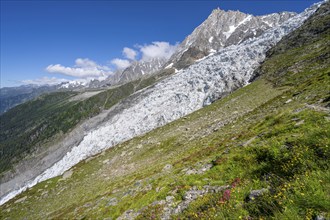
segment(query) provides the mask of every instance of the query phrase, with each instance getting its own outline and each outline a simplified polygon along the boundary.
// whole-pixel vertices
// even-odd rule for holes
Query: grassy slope
[[[330,202],[330,174],[328,165],[330,138],[330,126],[329,105],[330,73],[329,62],[329,31],[310,42],[305,42],[302,46],[290,48],[274,54],[266,60],[261,69],[265,75],[256,81],[203,109],[163,127],[119,145],[75,166],[71,177],[67,179],[57,177],[41,183],[2,206],[0,217],[37,219],[52,218],[58,219],[69,218],[94,218],[117,217],[127,210],[142,210],[141,219],[156,218],[160,216],[162,207],[150,205],[152,202],[162,200],[171,194],[175,198],[174,205],[180,203],[183,194],[194,186],[201,188],[206,185],[232,185],[229,199],[224,197],[223,192],[205,195],[192,202],[186,211],[173,218],[190,219],[212,218],[225,219],[273,218],[278,219],[311,219],[320,214],[329,218]],[[203,173],[188,175],[182,170],[194,168],[198,169],[205,164],[212,163],[212,168]],[[270,188],[268,192],[252,201],[246,199],[252,189]],[[108,205],[113,198],[117,198],[117,205]],[[166,164],[171,164],[172,168],[168,170],[163,169]]]

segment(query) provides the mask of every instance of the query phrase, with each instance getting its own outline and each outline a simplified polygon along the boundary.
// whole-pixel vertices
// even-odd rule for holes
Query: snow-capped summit
[[[77,89],[82,88],[88,85],[89,84],[89,80],[83,81],[71,80],[73,81],[64,82],[58,85],[58,89]]]
[[[227,46],[239,44],[250,38],[258,37],[268,29],[279,25],[295,15],[295,13],[289,12],[275,13],[263,16],[255,16],[237,11],[225,11],[218,8],[218,9],[213,10],[209,17],[188,36],[179,46],[176,52],[173,54],[168,63],[174,63],[174,67],[179,69],[187,67],[195,61],[207,55]]]

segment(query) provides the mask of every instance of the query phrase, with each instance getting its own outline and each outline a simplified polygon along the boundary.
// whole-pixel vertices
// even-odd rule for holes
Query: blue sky
[[[81,74],[81,78],[94,77],[92,71],[105,75],[117,68],[124,68],[127,64],[127,60],[142,59],[148,56],[153,56],[154,49],[160,49],[162,56],[168,56],[176,43],[180,42],[208,17],[212,10],[218,7],[225,10],[237,10],[256,15],[261,15],[275,12],[286,11],[300,12],[312,4],[319,1],[313,0],[286,1],[282,0],[275,1],[247,0],[236,1],[232,0],[183,0],[179,1],[169,0],[158,1],[154,0],[142,1],[47,1],[1,1],[1,87],[8,86],[16,86],[24,83],[33,82],[37,79],[41,82],[46,81],[58,81],[62,79],[76,79]],[[89,72],[80,72],[76,69],[88,68]],[[123,52],[124,47],[132,48],[134,51],[127,49]],[[59,74],[62,70],[63,74]]]

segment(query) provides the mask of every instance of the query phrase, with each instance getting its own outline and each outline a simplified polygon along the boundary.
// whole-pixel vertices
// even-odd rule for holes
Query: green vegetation
[[[11,168],[15,163],[34,151],[39,148],[47,146],[60,138],[65,134],[70,131],[79,123],[98,114],[105,109],[109,109],[123,99],[134,93],[134,92],[153,84],[157,80],[159,76],[153,76],[151,77],[137,80],[99,93],[89,98],[80,100],[74,98],[79,96],[82,93],[74,92],[57,92],[43,95],[31,101],[29,101],[12,109],[0,116],[0,174],[5,171]]]
[[[75,95],[75,93],[68,93],[60,92],[58,93],[54,93],[42,96],[33,101],[29,101],[22,105],[16,107],[0,116],[0,148],[1,152],[0,157],[0,170],[1,172],[10,168],[11,166],[12,159],[16,157],[18,161],[23,153],[29,153],[33,146],[40,140],[46,138],[58,125],[52,124],[51,118],[55,115],[68,104],[73,104],[64,101]],[[47,129],[45,134],[44,129]],[[50,124],[53,127],[49,127]]]
[[[262,74],[259,79],[247,86],[236,91],[213,104],[165,126],[116,146],[78,164],[70,170],[74,171],[70,178],[57,177],[41,183],[1,206],[0,219],[18,219],[25,217],[29,219],[97,219],[125,217],[129,216],[141,219],[160,219],[169,209],[172,219],[314,219],[318,216],[330,219],[330,171],[328,163],[330,155],[330,138],[329,87],[330,83],[329,52],[329,33],[327,28],[325,34],[319,34],[311,41],[304,42],[303,46],[288,48],[268,57],[259,70]],[[219,186],[221,190],[212,193],[204,189]],[[174,212],[175,208],[187,206],[179,212]],[[289,36],[288,40],[299,40]],[[310,29],[303,27],[299,31]],[[195,197],[186,195],[199,195]]]

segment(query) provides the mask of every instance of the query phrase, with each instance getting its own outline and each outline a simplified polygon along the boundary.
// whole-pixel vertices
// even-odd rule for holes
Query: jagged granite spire
[[[295,13],[289,12],[276,13],[263,16],[255,16],[237,11],[225,11],[218,8],[213,10],[209,17],[190,34],[179,46],[177,51],[173,54],[168,63],[168,64],[173,63],[176,68],[180,69],[188,66],[198,59],[215,52],[222,48],[232,45],[236,45],[241,43],[248,39],[259,36],[268,29],[280,25],[291,17],[295,15]]]

